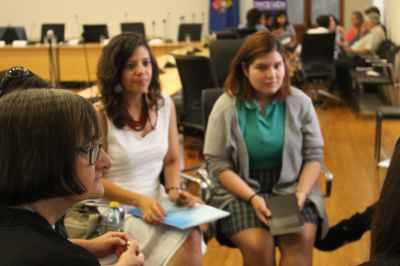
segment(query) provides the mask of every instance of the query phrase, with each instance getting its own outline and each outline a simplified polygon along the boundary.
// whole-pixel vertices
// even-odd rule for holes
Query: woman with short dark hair
[[[91,198],[100,198],[105,190],[99,181],[103,171],[111,166],[111,160],[101,148],[101,131],[98,124],[96,113],[90,103],[76,94],[60,90],[25,89],[10,92],[0,98],[0,127],[3,131],[0,135],[0,206],[0,257],[3,265],[99,265],[98,260],[89,251],[70,242],[55,232],[55,225],[62,217],[70,206],[79,201]],[[131,247],[126,248],[128,239],[121,240],[125,244],[116,249],[121,256],[116,265],[143,265],[143,257],[136,254],[137,244],[133,241]]]
[[[317,117],[310,98],[298,89],[291,87],[287,60],[284,48],[277,38],[267,32],[258,32],[246,38],[232,62],[229,74],[224,86],[226,91],[216,102],[210,115],[206,134],[204,152],[209,175],[216,185],[211,204],[232,213],[228,217],[218,221],[216,226],[217,238],[230,240],[242,253],[245,265],[275,265],[275,246],[279,246],[281,257],[280,265],[312,265],[312,252],[318,224],[322,222],[322,233],[326,233],[327,221],[323,197],[316,182],[319,175],[323,157],[322,150],[323,142]],[[304,228],[301,232],[273,237],[270,232],[268,218],[271,214],[265,200],[271,196],[295,193],[299,210],[304,221]]]

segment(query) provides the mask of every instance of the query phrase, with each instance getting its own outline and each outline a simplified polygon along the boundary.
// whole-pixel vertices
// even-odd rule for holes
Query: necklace
[[[135,131],[141,131],[145,126],[149,118],[147,103],[146,102],[145,97],[143,94],[142,100],[142,104],[140,116],[138,121],[134,120],[127,109],[125,109],[125,116],[127,121],[126,124]]]

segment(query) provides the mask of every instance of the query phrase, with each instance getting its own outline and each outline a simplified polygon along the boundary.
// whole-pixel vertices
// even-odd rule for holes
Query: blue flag
[[[209,28],[210,33],[217,31],[222,31],[228,28],[237,28],[239,24],[239,0],[210,0]]]

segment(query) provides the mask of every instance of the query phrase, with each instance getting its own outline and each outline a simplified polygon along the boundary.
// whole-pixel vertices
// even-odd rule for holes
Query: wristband
[[[180,187],[176,186],[172,186],[174,187],[169,187],[165,189],[166,193],[168,194],[170,191],[175,190],[179,191],[180,192],[181,191]]]
[[[256,196],[257,196],[257,193],[255,193],[251,195],[247,201],[247,202],[251,204],[252,199]]]

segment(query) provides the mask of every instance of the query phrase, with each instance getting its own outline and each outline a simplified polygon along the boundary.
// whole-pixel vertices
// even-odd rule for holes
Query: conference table
[[[79,44],[77,45],[59,45],[52,50],[52,53],[57,71],[57,78],[59,82],[92,82],[96,80],[96,71],[99,58],[104,45],[100,44]],[[19,47],[8,45],[0,48],[0,70],[5,70],[14,66],[25,66],[38,75],[46,80],[50,80],[50,66],[49,62],[50,54],[50,48],[46,45],[37,44]],[[156,58],[182,48],[185,47],[186,43],[165,43],[159,44],[149,45]]]

